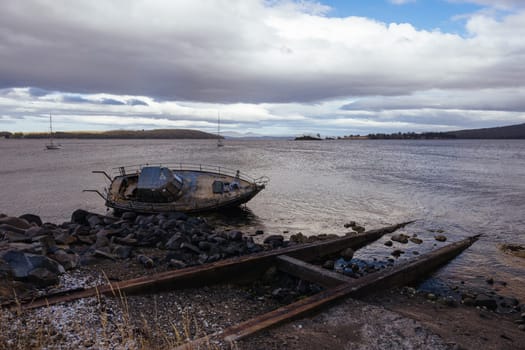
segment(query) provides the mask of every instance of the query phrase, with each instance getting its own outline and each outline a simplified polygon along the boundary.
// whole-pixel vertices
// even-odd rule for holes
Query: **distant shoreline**
[[[384,133],[380,133],[364,135],[351,135],[336,137],[329,137],[321,138],[319,134],[315,136],[307,135],[286,138],[280,137],[275,137],[275,139],[288,139],[298,141],[348,140],[387,140],[391,139],[410,140],[466,139],[525,139],[525,123],[522,124],[490,128],[461,130],[446,132],[426,132],[420,133],[410,132],[400,133],[402,132],[388,134]],[[53,138],[58,139],[226,139],[218,135],[197,130],[185,129],[155,129],[153,130],[117,130],[96,132],[92,131],[62,132],[57,132],[53,133]],[[28,132],[30,133],[0,131],[0,138],[27,139],[46,139],[50,137],[49,133],[39,132]],[[234,137],[231,139],[272,139],[272,137],[264,136],[259,137]]]

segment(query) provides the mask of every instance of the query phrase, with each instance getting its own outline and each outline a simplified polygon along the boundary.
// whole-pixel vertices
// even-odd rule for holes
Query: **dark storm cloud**
[[[84,98],[84,97],[77,95],[65,95],[61,97],[62,101],[66,103],[91,103],[91,101]]]
[[[50,92],[46,90],[38,88],[32,87],[28,89],[28,92],[31,96],[36,97],[40,97],[48,95]]]
[[[467,111],[472,110],[498,111],[517,112],[525,112],[525,89],[491,89],[471,91],[451,90],[428,91],[411,95],[356,98],[356,101],[342,106],[340,110],[355,111],[361,111],[363,110],[376,112],[390,110],[417,110],[422,109],[445,110],[450,110],[454,109]]]
[[[123,102],[115,99],[107,98],[105,98],[99,101],[100,104],[109,105],[123,105],[127,104]]]
[[[144,106],[148,106],[148,103],[145,102],[141,100],[137,99],[132,99],[128,101],[127,100],[127,104],[133,106],[137,106],[141,105]]]
[[[103,6],[86,1],[58,1],[50,2],[5,0],[0,16],[0,87],[35,86],[50,90],[89,93],[101,92],[155,97],[159,99],[216,102],[309,102],[346,96],[395,95],[436,88],[456,88],[501,87],[522,84],[523,74],[519,51],[524,45],[515,39],[524,26],[515,27],[512,21],[494,24],[490,19],[480,18],[471,25],[472,38],[463,38],[442,33],[418,32],[409,25],[387,25],[369,20],[356,18],[341,20],[309,15],[284,7],[265,7],[263,2],[248,0],[224,6],[219,2],[154,1],[146,4],[136,1],[112,1]],[[509,47],[504,41],[514,43]]]

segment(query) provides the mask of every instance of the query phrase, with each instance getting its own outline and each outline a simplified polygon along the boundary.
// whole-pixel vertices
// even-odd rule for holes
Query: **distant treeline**
[[[58,139],[217,139],[217,135],[196,130],[176,129],[158,129],[154,130],[142,130],[138,131],[134,130],[118,130],[99,132],[59,132],[53,133],[53,138]],[[0,132],[0,137],[13,138],[36,139],[49,138],[49,133],[18,133]]]
[[[417,133],[413,132],[403,133],[399,132],[390,134],[381,133],[375,134],[370,134],[366,136],[352,135],[344,136],[343,139],[525,139],[525,123],[522,124],[500,127],[479,129],[463,130],[447,132],[431,132]]]
[[[369,134],[368,137],[370,139],[453,139],[457,137],[451,134],[445,133],[436,132],[416,133],[414,132],[404,133],[398,132],[400,133],[386,134]]]

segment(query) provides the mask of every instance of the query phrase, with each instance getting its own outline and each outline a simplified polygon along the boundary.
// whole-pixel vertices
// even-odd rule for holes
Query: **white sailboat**
[[[218,135],[217,143],[217,147],[222,147],[224,146],[223,141],[220,135],[220,112],[218,112],[218,130],[217,137]]]
[[[52,122],[52,118],[51,113],[49,117],[50,123],[50,127],[49,142],[50,143],[46,144],[46,149],[51,150],[56,150],[61,148],[61,145],[53,142],[53,135]]]

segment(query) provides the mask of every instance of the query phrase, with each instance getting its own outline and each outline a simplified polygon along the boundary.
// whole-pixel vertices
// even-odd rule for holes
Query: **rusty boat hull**
[[[238,171],[234,171],[220,167],[188,164],[182,164],[175,166],[138,166],[134,169],[129,167],[117,167],[119,174],[113,177],[102,171],[94,171],[103,174],[111,181],[104,195],[97,191],[105,200],[105,205],[117,212],[131,211],[141,213],[155,213],[172,212],[195,213],[225,209],[239,206],[247,202],[264,189],[268,181],[268,177],[262,177],[255,179]]]

